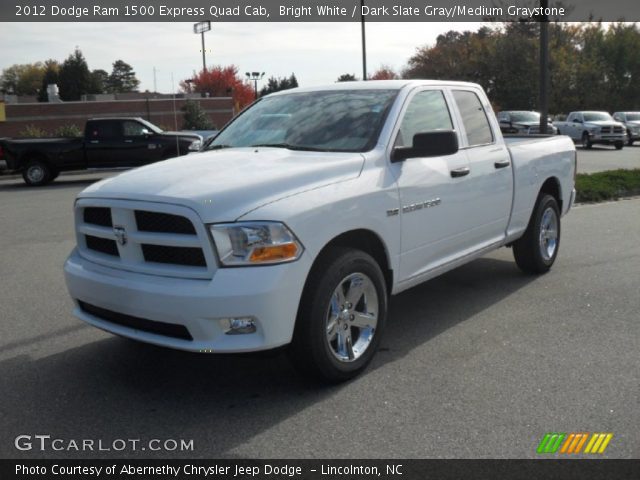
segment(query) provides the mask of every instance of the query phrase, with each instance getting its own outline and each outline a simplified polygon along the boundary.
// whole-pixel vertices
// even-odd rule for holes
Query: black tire
[[[584,148],[591,149],[593,145],[593,144],[590,139],[588,132],[583,132],[582,139],[582,145]]]
[[[520,269],[527,273],[539,274],[547,272],[551,267],[555,261],[559,250],[561,234],[561,230],[560,213],[556,199],[552,196],[541,192],[539,196],[531,218],[524,235],[513,244],[513,252],[516,263]],[[552,211],[552,215],[555,219],[557,233],[552,253],[548,247],[551,245],[551,239],[547,239],[546,249],[543,237],[543,230],[549,233],[552,229],[545,229],[542,222],[548,220],[547,213],[548,209]]]
[[[44,161],[34,159],[27,162],[22,173],[23,178],[26,184],[30,186],[42,186],[47,184],[52,181],[54,177],[52,168]]]
[[[624,142],[620,141],[619,142],[615,142],[614,147],[615,145],[616,150],[620,150],[623,149],[624,145]]]
[[[385,327],[387,312],[387,292],[384,276],[380,267],[372,257],[363,251],[341,247],[337,247],[330,250],[319,259],[311,270],[302,296],[292,342],[289,353],[293,363],[302,373],[330,383],[336,383],[348,380],[356,376],[366,368],[375,354]],[[374,328],[357,328],[354,323],[354,315],[348,316],[349,311],[337,306],[339,302],[337,298],[338,286],[344,295],[344,307],[352,306],[356,314],[363,310],[367,312],[377,300],[377,323]],[[350,298],[359,298],[357,305],[348,304],[351,282],[355,282],[354,292],[363,285],[366,289],[360,298],[356,292]],[[354,345],[344,350],[351,358],[339,359],[342,335],[348,335],[348,341],[343,340],[342,345]],[[333,319],[335,339],[330,341],[329,326]],[[341,313],[332,316],[332,307]],[[347,290],[342,289],[346,282],[350,282]]]
[[[634,138],[633,140],[629,135],[627,142],[628,147],[629,146],[633,146],[634,142]]]

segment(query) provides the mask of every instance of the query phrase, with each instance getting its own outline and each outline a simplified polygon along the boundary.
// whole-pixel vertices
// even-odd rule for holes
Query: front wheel
[[[366,368],[376,352],[386,323],[387,307],[387,294],[384,276],[377,262],[368,254],[358,250],[340,247],[330,250],[313,266],[302,297],[290,352],[294,365],[304,372],[329,382],[340,382],[353,378]]]
[[[560,214],[557,201],[553,196],[541,193],[524,235],[513,244],[513,251],[516,263],[523,272],[539,274],[547,272],[553,264],[557,256],[560,243]]]
[[[616,149],[616,150],[620,150],[624,147],[624,143],[621,141],[617,142],[614,145]]]
[[[590,139],[588,132],[584,132],[582,136],[582,144],[583,148],[590,149],[591,149],[593,144]]]

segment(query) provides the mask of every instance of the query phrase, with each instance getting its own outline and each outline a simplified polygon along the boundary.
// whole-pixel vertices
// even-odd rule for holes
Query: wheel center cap
[[[340,314],[340,318],[342,321],[346,321],[350,319],[350,314],[348,309],[343,309]]]

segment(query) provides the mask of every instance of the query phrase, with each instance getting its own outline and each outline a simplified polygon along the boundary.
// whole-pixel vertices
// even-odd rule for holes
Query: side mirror
[[[433,157],[451,155],[458,152],[459,147],[457,133],[452,130],[442,130],[415,134],[413,138],[413,145],[410,147],[397,147],[392,151],[391,158],[392,163],[400,162],[410,158]]]
[[[142,134],[145,138],[149,138],[152,134],[149,130],[145,129],[142,130]]]

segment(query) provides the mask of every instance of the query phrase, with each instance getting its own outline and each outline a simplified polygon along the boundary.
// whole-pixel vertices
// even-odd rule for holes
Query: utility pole
[[[547,13],[548,4],[548,0],[540,0],[540,6],[543,10],[540,20],[540,59],[539,72],[540,94],[539,98],[540,108],[540,124],[539,129],[541,134],[546,134],[548,129],[549,103],[549,98],[548,98],[550,78],[549,65],[549,44],[548,27],[549,21]]]

